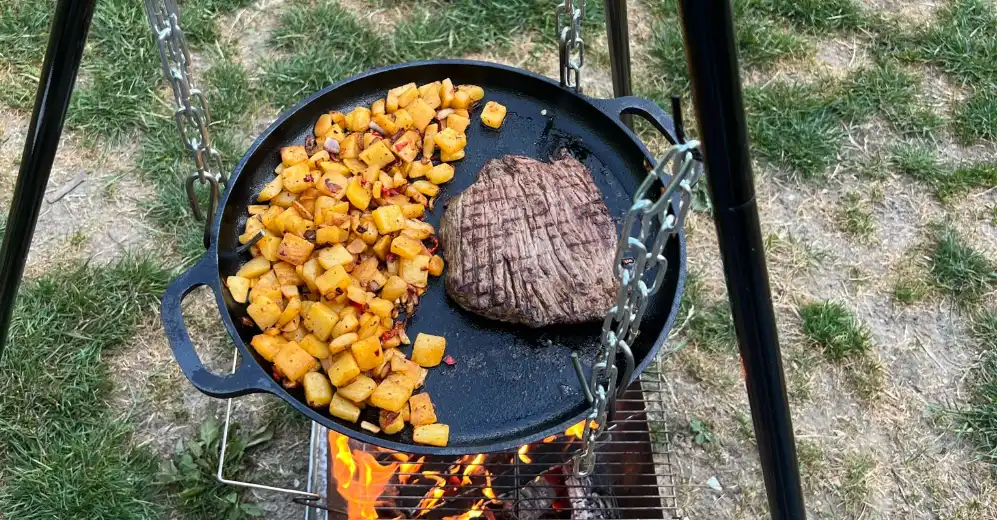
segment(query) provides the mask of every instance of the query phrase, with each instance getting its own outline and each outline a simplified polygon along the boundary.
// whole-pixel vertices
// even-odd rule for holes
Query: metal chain
[[[669,239],[681,229],[693,201],[693,188],[703,173],[694,157],[700,142],[693,140],[670,148],[638,188],[631,207],[626,213],[614,261],[615,273],[620,285],[616,304],[607,312],[603,324],[600,348],[590,377],[586,377],[576,355],[572,356],[575,368],[592,408],[583,430],[583,447],[574,461],[574,472],[581,476],[588,476],[595,468],[596,443],[613,417],[616,399],[625,393],[635,368],[634,358],[630,346],[636,338],[649,299],[660,287],[669,266],[662,252]],[[675,192],[679,190],[679,205],[674,214],[668,212]],[[622,377],[615,361],[621,352],[625,360]],[[670,164],[672,172],[670,180],[665,173]],[[617,389],[619,380],[624,383]]]
[[[220,154],[213,148],[209,132],[210,114],[203,92],[195,86],[190,73],[191,58],[183,32],[179,26],[180,14],[175,0],[145,0],[145,7],[158,49],[164,74],[171,87],[176,107],[174,117],[184,143],[191,153],[197,170],[187,178],[185,186],[191,209],[196,219],[205,221],[205,244],[207,247],[210,224],[222,188],[228,181],[223,171]],[[202,213],[194,186],[195,181],[208,185],[209,192],[208,209],[206,216]]]
[[[584,44],[581,36],[582,24],[585,14],[585,0],[563,0],[562,4],[557,7],[555,20],[559,45],[560,71],[560,82],[562,87],[571,88],[581,92],[581,82],[580,73],[584,63]]]

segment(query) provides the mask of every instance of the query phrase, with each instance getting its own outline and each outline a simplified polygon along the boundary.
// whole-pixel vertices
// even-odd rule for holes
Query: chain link
[[[692,190],[703,172],[693,157],[700,143],[694,140],[670,148],[638,188],[632,205],[626,214],[616,252],[614,264],[620,286],[616,304],[607,312],[603,324],[600,348],[590,376],[586,377],[574,355],[574,366],[592,407],[583,431],[583,448],[574,461],[574,472],[581,476],[588,476],[595,468],[596,443],[613,418],[616,398],[626,391],[635,368],[634,358],[630,346],[636,338],[649,299],[660,287],[669,266],[662,252],[669,239],[679,231],[692,204]],[[679,205],[674,214],[668,213],[673,197],[679,191]],[[619,354],[623,355],[625,363],[620,377],[617,359]],[[670,165],[671,179],[664,173]],[[617,389],[618,381],[624,382]]]
[[[195,86],[190,73],[191,58],[183,32],[179,25],[180,14],[175,0],[145,0],[145,7],[158,49],[164,74],[171,88],[175,103],[174,119],[185,145],[191,153],[196,169],[186,183],[189,202],[196,219],[205,221],[205,244],[207,245],[210,223],[221,189],[227,182],[221,162],[220,154],[213,148],[209,132],[210,112],[203,92]],[[208,212],[206,216],[201,211],[193,185],[193,180],[198,180],[202,185],[207,184],[209,189]]]
[[[560,82],[563,87],[571,88],[581,92],[581,80],[580,75],[584,62],[584,43],[581,36],[582,24],[585,14],[585,0],[565,0],[557,7],[555,19],[559,46],[560,70]]]

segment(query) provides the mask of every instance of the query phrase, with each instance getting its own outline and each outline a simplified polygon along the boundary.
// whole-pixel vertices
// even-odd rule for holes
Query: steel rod
[[[97,0],[59,0],[55,8],[47,49],[42,67],[32,115],[24,146],[0,254],[0,357],[6,343],[11,315],[47,184],[56,153],[83,52],[95,5]]]
[[[606,27],[613,88],[615,97],[632,96],[631,71],[631,63],[629,41],[629,32],[626,0],[605,0],[605,9]],[[622,114],[621,119],[629,128],[633,129],[632,114]]]
[[[772,519],[805,519],[804,499],[801,488],[792,422],[786,389],[754,188],[730,0],[679,0],[680,11],[700,135],[715,214],[714,218],[734,323],[736,329],[762,468]]]

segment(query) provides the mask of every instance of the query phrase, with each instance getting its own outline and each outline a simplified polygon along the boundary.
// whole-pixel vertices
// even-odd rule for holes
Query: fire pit
[[[597,469],[588,477],[577,477],[572,470],[572,458],[580,449],[583,424],[574,425],[563,433],[513,451],[453,457],[415,456],[361,443],[332,431],[328,433],[328,483],[327,506],[330,518],[347,518],[351,520],[386,518],[466,519],[477,518],[520,520],[562,519],[659,519],[676,517],[673,469],[671,465],[668,433],[662,408],[665,387],[656,367],[652,366],[617,400],[616,417],[597,445]]]

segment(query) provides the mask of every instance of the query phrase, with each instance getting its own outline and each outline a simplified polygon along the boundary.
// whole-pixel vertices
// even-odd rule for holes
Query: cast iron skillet
[[[645,162],[654,160],[642,144],[619,120],[623,112],[643,116],[674,143],[673,123],[669,115],[655,104],[641,98],[593,99],[581,96],[540,75],[496,64],[462,60],[437,60],[389,67],[364,73],[327,88],[284,113],[256,140],[234,170],[212,226],[209,249],[200,262],[171,283],[162,299],[163,323],[175,357],[187,379],[202,392],[215,397],[230,397],[265,391],[280,397],[312,420],[358,440],[409,453],[451,455],[507,450],[555,434],[580,421],[588,408],[569,357],[574,350],[590,368],[598,343],[600,324],[530,330],[490,321],[463,311],[446,296],[442,277],[433,279],[406,331],[413,339],[420,331],[447,337],[447,353],[457,361],[454,366],[441,365],[431,370],[425,385],[434,402],[439,422],[450,424],[450,440],[446,449],[412,444],[410,427],[397,435],[373,434],[306,405],[302,390],[286,390],[270,376],[269,364],[247,345],[258,329],[242,324],[246,306],[233,301],[222,281],[249,258],[235,253],[248,210],[262,186],[273,177],[281,146],[302,143],[319,114],[332,110],[345,112],[383,97],[388,89],[410,82],[422,84],[450,77],[455,84],[474,84],[484,87],[487,100],[499,101],[509,109],[501,131],[494,131],[480,124],[480,105],[472,114],[465,159],[456,163],[456,177],[445,186],[428,221],[437,227],[447,201],[469,186],[486,160],[512,153],[545,159],[564,146],[588,167],[612,214],[618,222],[630,204],[631,195],[648,170]],[[206,284],[214,290],[223,322],[241,353],[241,365],[229,376],[212,373],[201,364],[182,319],[181,300],[193,289]],[[652,298],[633,349],[637,367],[634,378],[653,360],[675,320],[685,276],[684,236],[680,234],[668,242],[664,253],[670,266],[662,289]],[[369,407],[360,418],[376,423],[376,411]]]

